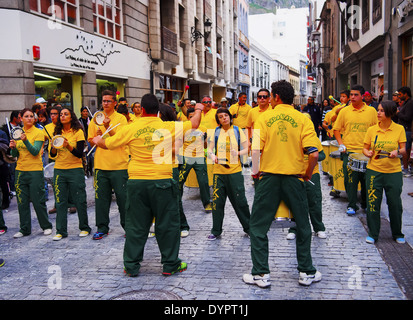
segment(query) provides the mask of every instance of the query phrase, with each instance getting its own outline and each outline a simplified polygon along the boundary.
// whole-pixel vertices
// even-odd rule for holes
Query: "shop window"
[[[94,32],[107,37],[122,41],[122,19],[121,4],[121,0],[92,0],[93,8],[93,12]]]
[[[59,104],[63,107],[72,107],[72,77],[68,75],[61,76],[57,75],[48,74],[41,71],[34,71],[35,81],[35,88],[36,98],[43,97],[47,101],[49,105]]]
[[[413,88],[413,35],[411,35],[404,38],[402,44],[403,65],[402,76],[402,85],[408,87]]]
[[[155,94],[160,102],[168,103],[177,103],[180,99],[184,91],[184,85],[183,80],[179,78],[161,74],[159,77],[159,82],[158,87]]]
[[[56,20],[56,21],[60,21],[75,25],[78,25],[78,16],[79,18],[78,10],[79,6],[78,1],[80,0],[29,0],[30,10],[50,17]]]

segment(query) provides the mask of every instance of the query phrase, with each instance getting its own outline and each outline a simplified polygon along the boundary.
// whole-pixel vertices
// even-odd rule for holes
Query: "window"
[[[402,79],[402,84],[403,86],[407,86],[411,88],[413,87],[413,35],[408,36],[403,38],[402,47],[402,57],[403,62]]]
[[[75,25],[78,25],[78,16],[79,18],[78,9],[79,5],[78,2],[79,0],[29,0],[30,10],[51,17],[56,20],[68,23]]]
[[[123,37],[122,32],[122,23],[121,4],[121,0],[92,0],[93,6],[93,12],[94,32],[107,37],[115,39],[121,41]]]
[[[251,56],[251,60],[252,62],[251,66],[252,70],[251,69],[252,79],[252,86],[255,86],[255,62],[254,64],[255,57],[253,56]]]

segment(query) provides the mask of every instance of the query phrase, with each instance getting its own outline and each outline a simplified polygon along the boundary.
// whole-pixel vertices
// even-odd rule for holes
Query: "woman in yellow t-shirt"
[[[18,157],[15,176],[15,184],[20,223],[20,231],[13,235],[15,239],[31,234],[31,221],[30,202],[32,202],[39,222],[40,227],[44,230],[44,235],[50,235],[52,232],[52,225],[49,220],[45,200],[45,187],[43,171],[42,155],[42,151],[44,140],[44,135],[42,131],[34,126],[35,122],[34,113],[31,109],[25,108],[20,113],[22,119],[24,132],[21,136],[19,140],[10,140],[11,156]]]
[[[64,108],[60,111],[60,115],[54,131],[54,136],[63,136],[63,141],[60,146],[56,146],[52,143],[50,151],[50,156],[55,157],[54,177],[53,177],[57,211],[56,222],[56,234],[52,240],[59,240],[68,236],[67,229],[67,219],[68,201],[69,193],[71,194],[77,209],[79,221],[80,237],[85,237],[90,233],[91,229],[88,224],[85,180],[82,160],[85,138],[82,127],[75,114],[71,109]]]
[[[391,229],[393,238],[399,243],[405,243],[404,236],[401,231],[402,227],[402,215],[403,209],[401,196],[403,181],[400,160],[400,155],[405,154],[406,137],[404,127],[393,122],[392,117],[397,113],[397,105],[392,101],[382,101],[377,110],[378,123],[367,130],[364,141],[363,154],[370,159],[367,164],[366,169],[367,209],[367,223],[369,231],[366,240],[367,243],[373,243],[378,240],[380,228],[380,209],[382,201],[383,190],[385,190],[388,207]]]
[[[215,130],[215,135],[209,138],[208,155],[214,164],[212,211],[213,226],[207,240],[215,240],[221,235],[224,216],[224,209],[227,196],[228,197],[243,228],[244,232],[248,235],[249,231],[250,209],[245,194],[244,181],[240,159],[240,156],[247,154],[248,150],[248,144],[247,139],[242,129],[232,125],[232,116],[230,112],[227,108],[218,108],[216,115],[216,121],[219,126]]]

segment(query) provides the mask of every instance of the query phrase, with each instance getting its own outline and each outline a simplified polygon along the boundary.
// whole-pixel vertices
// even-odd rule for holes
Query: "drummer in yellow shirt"
[[[155,218],[155,233],[158,245],[161,252],[161,262],[163,266],[163,275],[167,276],[179,272],[186,271],[187,264],[179,259],[180,237],[180,220],[178,206],[178,189],[176,181],[172,177],[172,156],[174,140],[182,138],[185,131],[199,126],[203,104],[197,104],[195,108],[195,116],[189,121],[184,122],[172,121],[163,121],[157,117],[159,109],[159,102],[154,94],[145,94],[142,98],[142,105],[143,109],[142,118],[119,131],[119,137],[110,137],[103,139],[99,136],[92,139],[101,148],[115,149],[128,144],[131,154],[131,160],[128,167],[129,178],[126,189],[127,198],[126,231],[126,237],[124,249],[124,264],[125,272],[130,276],[137,276],[139,272],[145,245],[153,218]]]
[[[268,258],[268,239],[267,234],[282,199],[294,216],[297,228],[296,243],[299,277],[299,284],[308,285],[321,280],[321,273],[316,270],[312,263],[311,250],[311,228],[308,217],[309,212],[304,181],[310,180],[318,159],[317,138],[312,121],[292,106],[294,95],[294,89],[289,82],[283,80],[271,84],[271,104],[275,109],[266,112],[260,116],[254,126],[254,134],[252,144],[252,175],[260,174],[260,180],[256,188],[250,221],[251,255],[253,266],[250,274],[244,274],[243,278],[244,282],[262,287],[267,287],[271,285]],[[309,153],[307,168],[305,164],[304,153]]]
[[[129,158],[128,150],[125,146],[121,146],[112,150],[108,150],[97,147],[95,152],[94,161],[95,210],[97,231],[93,236],[93,240],[100,240],[109,233],[109,214],[112,198],[112,190],[114,190],[120,215],[120,222],[123,229],[125,228],[126,196],[125,191],[128,175],[127,171]],[[88,130],[88,140],[93,148],[93,138],[101,135],[110,127],[118,126],[104,136],[114,136],[122,127],[127,125],[127,120],[123,115],[115,111],[116,101],[116,93],[105,89],[102,94],[102,98],[103,110],[106,116],[102,125],[98,126],[94,121],[90,123]]]
[[[79,221],[80,237],[88,236],[91,230],[89,226],[88,221],[86,195],[86,187],[82,159],[85,140],[85,136],[80,123],[74,112],[68,108],[62,108],[58,122],[54,131],[54,136],[60,135],[64,138],[62,146],[57,147],[51,146],[50,154],[55,160],[53,183],[55,195],[57,213],[56,218],[56,234],[52,239],[57,241],[68,236],[67,225],[67,214],[69,194],[73,195],[73,200],[77,209]]]
[[[381,221],[381,207],[383,195],[383,190],[385,191],[389,214],[391,230],[393,238],[397,243],[406,243],[402,231],[402,218],[403,208],[401,196],[403,181],[400,158],[406,151],[406,137],[404,127],[393,122],[392,117],[397,113],[397,106],[395,102],[391,101],[383,101],[378,107],[378,123],[367,130],[364,141],[363,154],[370,159],[367,165],[366,175],[367,191],[367,216],[368,236],[365,241],[368,243],[374,243],[378,240]]]
[[[363,101],[364,88],[360,85],[356,85],[351,88],[350,95],[351,104],[341,110],[333,126],[334,135],[339,145],[339,150],[341,153],[343,161],[343,169],[345,190],[348,196],[347,215],[354,215],[358,209],[357,202],[358,186],[359,182],[361,186],[361,207],[366,209],[366,195],[365,172],[358,172],[347,168],[349,153],[362,153],[365,134],[369,128],[377,123],[377,112],[375,108],[366,105]]]
[[[45,194],[42,155],[41,151],[44,143],[44,136],[42,131],[34,126],[34,113],[31,109],[27,108],[22,110],[20,114],[22,119],[24,132],[19,140],[10,140],[11,155],[18,158],[16,167],[15,180],[16,193],[20,222],[20,230],[13,237],[18,238],[31,234],[31,221],[30,202],[32,202],[40,226],[44,231],[45,236],[52,234],[52,225],[49,220],[45,200]]]

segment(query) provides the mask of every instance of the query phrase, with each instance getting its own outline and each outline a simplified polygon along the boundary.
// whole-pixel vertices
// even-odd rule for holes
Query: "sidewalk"
[[[323,215],[328,239],[320,239],[313,236],[312,247],[313,263],[323,275],[322,281],[307,287],[299,286],[295,246],[295,240],[286,240],[289,223],[274,222],[268,234],[270,245],[270,262],[272,286],[266,289],[248,285],[242,281],[242,274],[251,272],[250,241],[244,234],[229,201],[227,201],[223,236],[215,241],[206,241],[212,225],[211,214],[205,214],[201,204],[198,189],[186,187],[183,204],[190,228],[190,235],[181,241],[180,257],[188,264],[188,271],[164,278],[161,273],[160,256],[155,237],[148,239],[140,273],[137,278],[128,278],[123,272],[123,256],[124,233],[119,223],[116,202],[113,201],[111,210],[110,235],[99,241],[94,241],[91,236],[79,239],[78,221],[76,213],[68,216],[69,237],[59,241],[52,241],[52,236],[43,236],[33,210],[32,235],[18,239],[13,238],[19,227],[16,199],[12,199],[12,204],[4,216],[9,231],[0,237],[0,257],[5,259],[6,263],[0,270],[0,300],[95,300],[99,299],[196,300],[401,300],[407,299],[375,245],[365,243],[366,231],[361,221],[364,212],[351,217],[345,215],[347,200],[343,197],[335,199],[330,197],[326,176],[321,175],[323,198]],[[413,243],[413,198],[406,194],[413,191],[413,177],[403,179],[404,231],[407,242]],[[90,177],[87,181],[89,224],[95,232],[93,181]],[[244,176],[248,202],[252,207],[254,190],[249,176]],[[51,221],[55,227],[55,215],[50,215]],[[51,199],[47,204],[49,209],[54,205]],[[387,209],[383,206],[383,218]]]

